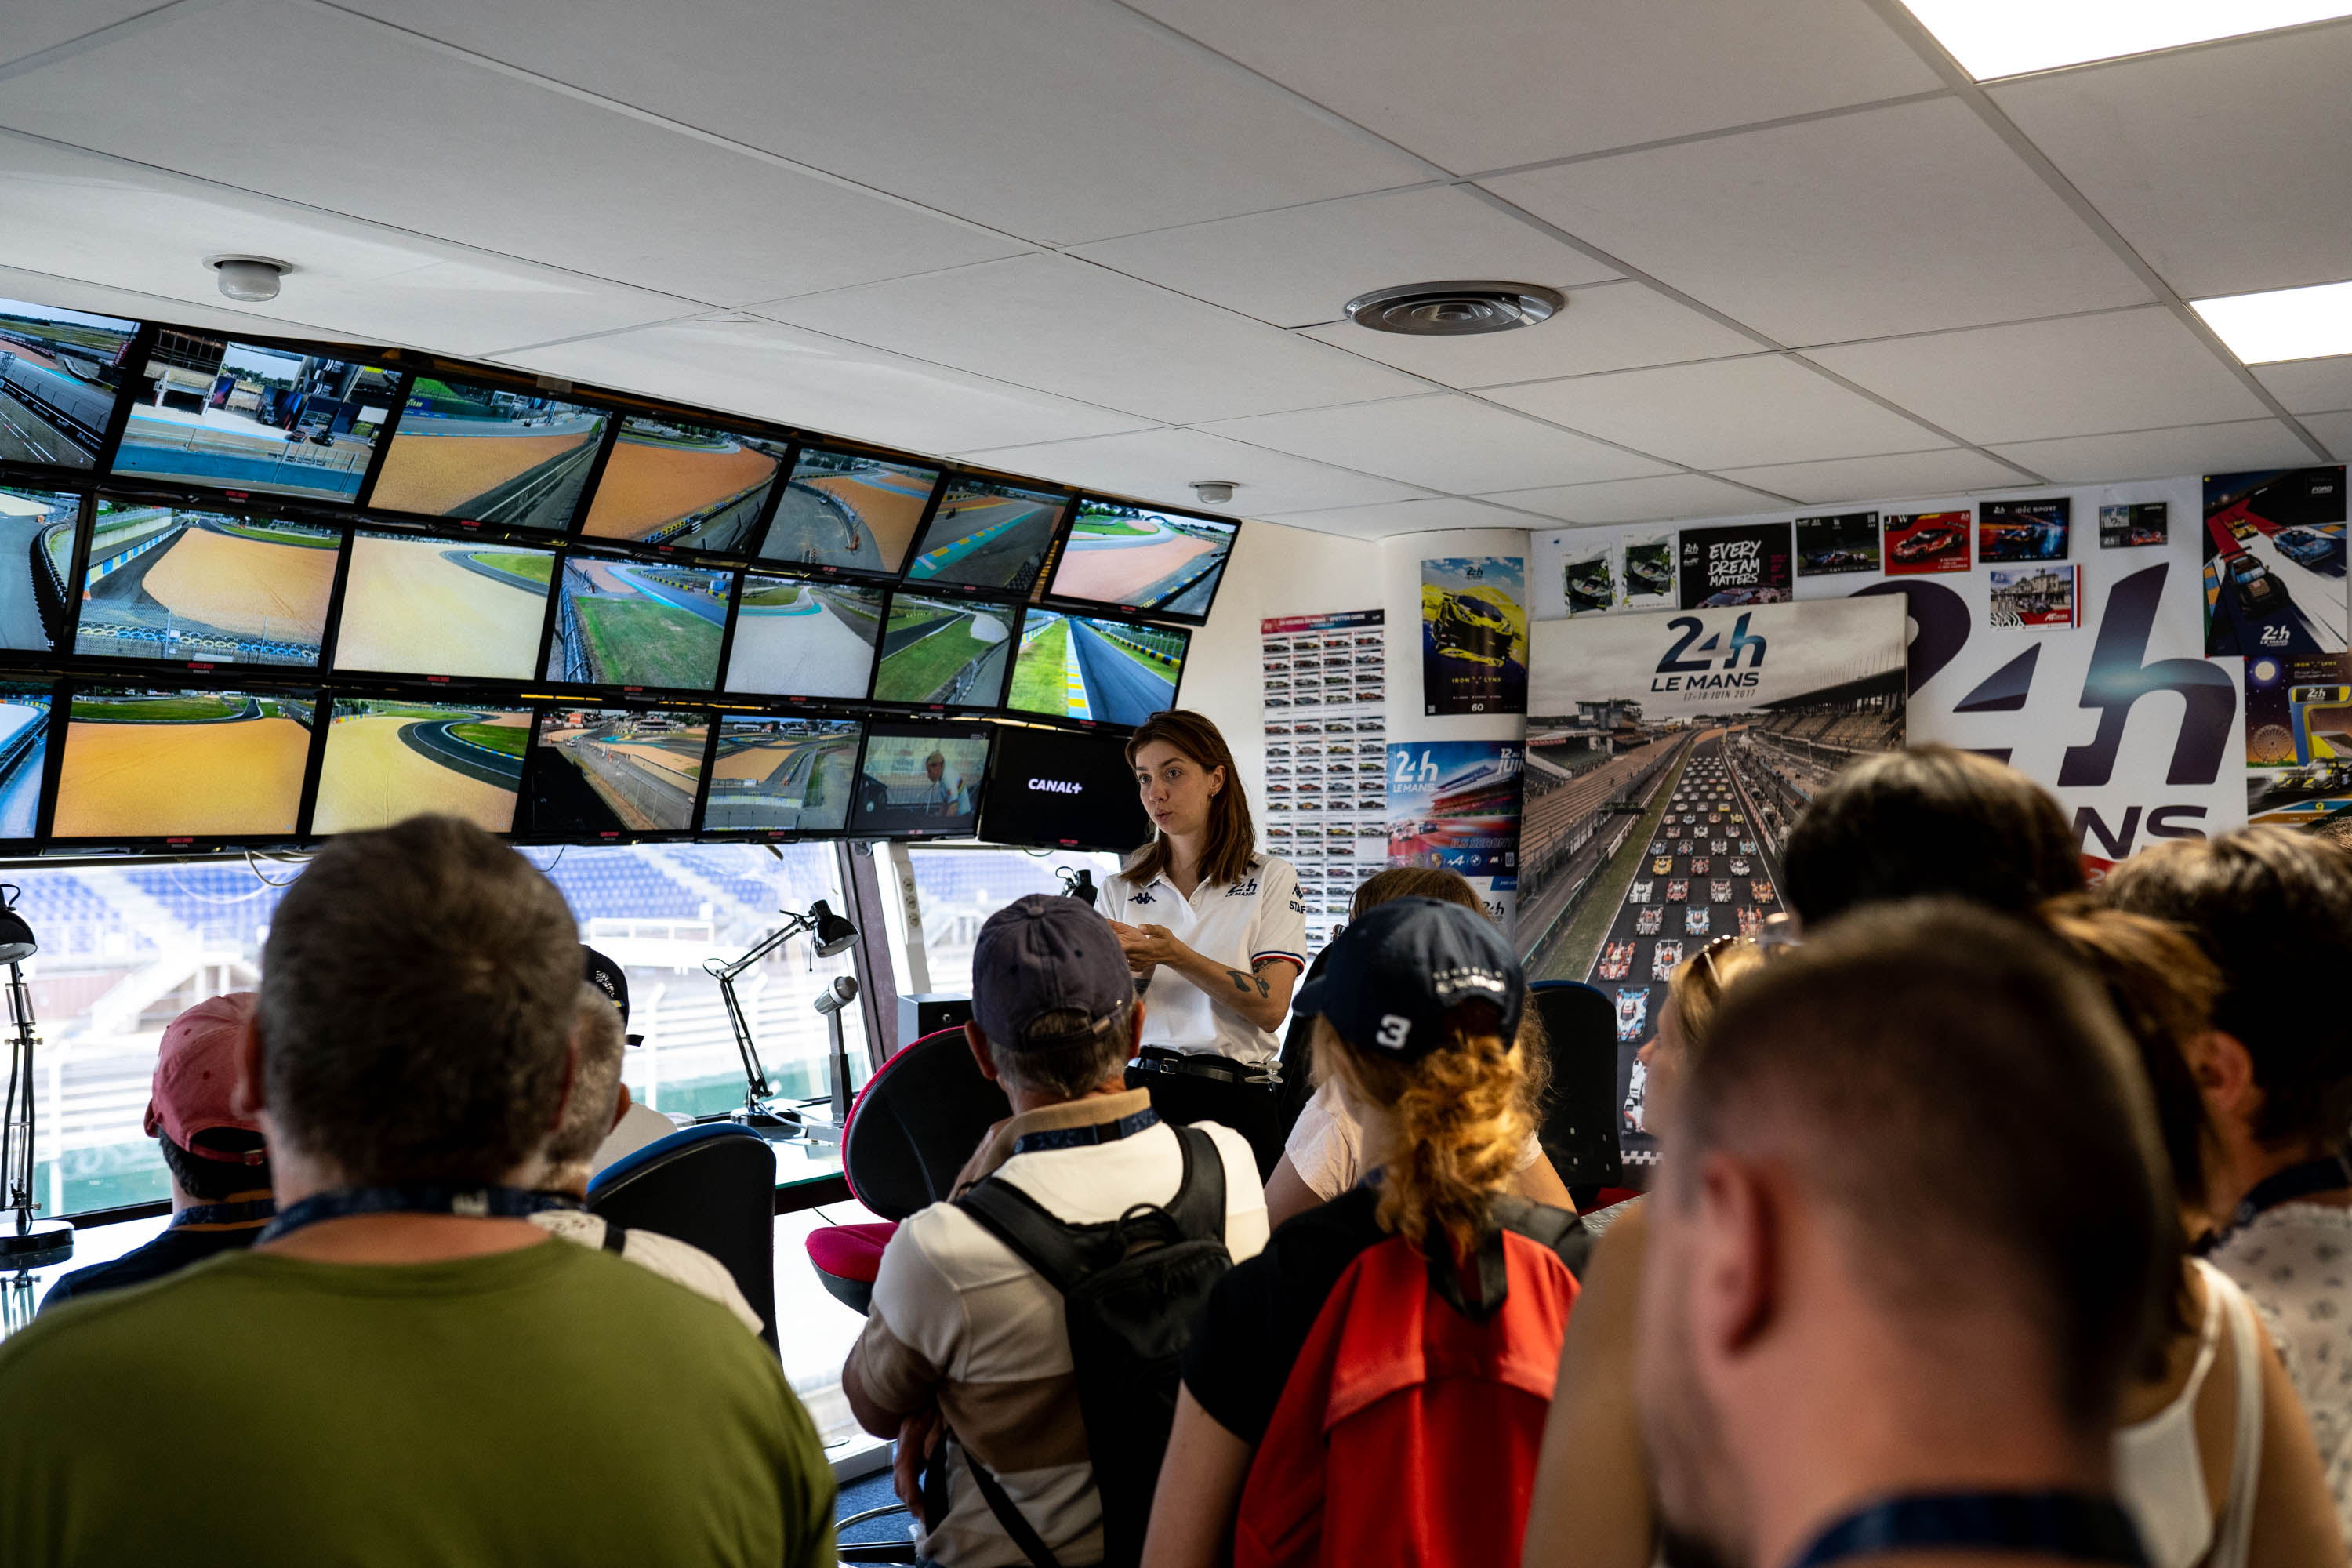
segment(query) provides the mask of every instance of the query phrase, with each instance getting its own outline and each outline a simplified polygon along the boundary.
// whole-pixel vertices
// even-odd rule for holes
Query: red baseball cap
[[[267,1161],[267,1151],[230,1152],[205,1148],[194,1141],[203,1133],[223,1128],[261,1133],[260,1122],[236,1110],[233,1103],[237,1077],[236,1055],[246,1022],[251,1017],[256,999],[254,992],[240,992],[206,999],[183,1012],[165,1026],[143,1126],[148,1135],[163,1134],[194,1155],[224,1163],[259,1165]]]

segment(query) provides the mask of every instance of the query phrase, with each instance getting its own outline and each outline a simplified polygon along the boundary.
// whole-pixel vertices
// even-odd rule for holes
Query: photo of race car
[[[1661,840],[1653,842],[1650,847],[1650,853],[1654,856],[1666,854],[1665,841]]]
[[[1731,901],[1732,894],[1732,885],[1728,879],[1717,879],[1710,882],[1710,896],[1713,902],[1719,903],[1727,903]]]
[[[1683,961],[1684,943],[1676,940],[1662,940],[1654,945],[1651,973],[1654,979],[1659,981],[1670,980],[1674,971]]]
[[[1687,855],[1693,852],[1693,841],[1686,839],[1676,841],[1675,853],[1682,855]]]
[[[1641,1040],[1646,1022],[1649,995],[1647,986],[1632,986],[1620,989],[1617,994],[1618,1039],[1622,1043],[1636,1043]]]
[[[1732,858],[1729,862],[1728,868],[1735,878],[1747,877],[1750,872],[1750,862],[1745,856]]]
[[[1507,662],[1515,636],[1510,620],[1496,605],[1471,595],[1446,593],[1440,595],[1436,612],[1426,623],[1431,646],[1439,658],[1462,660],[1486,668],[1499,668]]]
[[[1646,905],[1637,914],[1635,929],[1638,935],[1656,935],[1663,927],[1664,908],[1660,905]]]
[[[1752,941],[1759,934],[1763,921],[1762,912],[1752,906],[1739,906],[1736,911],[1738,934]]]
[[[1720,838],[1711,840],[1713,854],[1721,855],[1727,852],[1727,840]]]
[[[1750,896],[1759,906],[1775,902],[1776,895],[1773,886],[1768,879],[1757,879],[1750,881]]]
[[[2292,602],[2286,590],[2270,572],[2252,555],[2242,551],[2227,552],[2219,558],[2219,567],[2241,614],[2250,619],[2261,619],[2272,616]]]
[[[1671,858],[1661,855],[1653,861],[1653,874],[1663,876],[1670,874],[1674,868]]]
[[[1634,953],[1635,944],[1629,942],[1619,942],[1609,944],[1598,966],[1598,975],[1601,980],[1617,981],[1624,979],[1630,971]]]
[[[1961,542],[1962,536],[1953,530],[1931,529],[1917,532],[1897,542],[1890,552],[1898,560],[1911,561],[1940,554]]]
[[[1759,853],[1757,842],[1753,839],[1743,839],[1738,842],[1741,854],[1753,855]]]
[[[1633,882],[1628,896],[1628,903],[1645,904],[1651,900],[1654,884],[1649,880]]]
[[[1706,937],[1711,932],[1711,912],[1707,905],[1693,904],[1686,907],[1685,912],[1685,927],[1686,935],[1694,937]]]
[[[1705,876],[1708,874],[1711,862],[1707,857],[1701,856],[1692,858],[1689,869],[1694,876]]]
[[[1671,903],[1681,903],[1686,900],[1688,892],[1688,882],[1684,879],[1678,879],[1668,882],[1665,891],[1665,901]]]
[[[2297,564],[2329,576],[2341,577],[2347,575],[2347,552],[2345,538],[2341,533],[2328,534],[2309,528],[2296,527],[2282,531],[2273,540],[2273,544]]]

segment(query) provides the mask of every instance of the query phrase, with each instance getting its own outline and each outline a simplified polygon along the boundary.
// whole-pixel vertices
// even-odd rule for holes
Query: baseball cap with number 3
[[[1407,1061],[1424,1056],[1444,1043],[1445,1015],[1463,1003],[1484,1000],[1497,1008],[1502,1037],[1515,1039],[1527,992],[1522,970],[1500,931],[1485,917],[1460,906],[1420,896],[1384,902],[1345,928],[1328,948],[1323,973],[1300,988],[1292,1011],[1301,1016],[1322,1015],[1344,1040],[1359,1050],[1387,1052]]]

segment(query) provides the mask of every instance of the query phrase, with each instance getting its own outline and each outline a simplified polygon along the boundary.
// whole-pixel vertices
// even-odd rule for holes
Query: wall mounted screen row
[[[623,554],[578,544],[543,546],[382,528],[100,490],[95,493],[0,488],[0,661],[144,668],[159,677],[224,666],[258,666],[368,678],[405,677],[554,685],[586,692],[846,701],[965,711],[1003,710],[1074,725],[1129,727],[1176,700],[1190,630],[986,597]]]
[[[1069,600],[1125,616],[1204,622],[1240,526],[1227,520],[1034,486],[695,410],[661,408],[633,398],[554,391],[495,366],[404,368],[394,352],[218,335],[0,300],[0,464],[113,476],[124,479],[531,534],[566,537],[925,588]]]

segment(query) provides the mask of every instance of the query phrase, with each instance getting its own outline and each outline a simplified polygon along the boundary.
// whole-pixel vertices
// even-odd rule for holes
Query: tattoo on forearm
[[[1225,971],[1235,984],[1236,990],[1245,994],[1254,988],[1262,1000],[1270,998],[1270,991],[1266,982],[1254,974],[1229,969]]]

